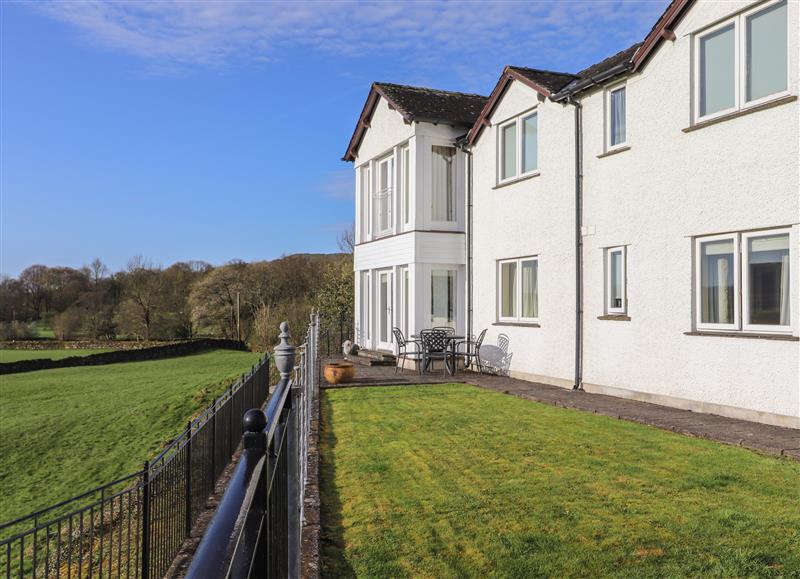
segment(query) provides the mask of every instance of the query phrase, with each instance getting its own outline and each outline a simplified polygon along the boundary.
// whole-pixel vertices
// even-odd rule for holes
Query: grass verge
[[[220,394],[226,386],[259,359],[260,354],[226,350],[216,350],[199,354],[162,360],[49,370],[0,376],[0,521],[5,521],[59,501],[115,478],[140,469],[143,461],[181,431],[190,417]]]
[[[527,401],[465,385],[327,390],[322,397],[321,474],[323,541],[323,577],[515,577],[565,576],[683,577],[688,576],[745,577],[800,577],[800,465],[709,441],[690,438],[641,425]]]

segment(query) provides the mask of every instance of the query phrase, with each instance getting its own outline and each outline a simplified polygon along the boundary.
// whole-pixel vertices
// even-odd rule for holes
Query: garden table
[[[455,347],[456,343],[465,339],[465,336],[461,335],[451,335],[447,334],[446,339],[448,344],[447,348],[449,353],[453,359],[453,364],[452,369],[445,359],[447,371],[450,376],[454,375],[456,370],[455,359]],[[411,338],[419,340],[422,336],[418,333],[416,334],[411,334]]]

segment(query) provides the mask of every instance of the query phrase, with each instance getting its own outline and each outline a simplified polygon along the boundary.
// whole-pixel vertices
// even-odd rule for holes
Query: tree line
[[[352,316],[353,306],[352,256],[346,252],[335,254],[297,254],[270,261],[246,262],[236,260],[216,267],[201,261],[178,262],[164,269],[139,256],[131,259],[123,270],[112,273],[99,258],[81,268],[32,265],[15,277],[0,277],[0,339],[29,339],[41,334],[42,328],[52,329],[56,338],[62,340],[82,338],[99,339],[166,340],[208,336],[245,340],[258,347],[270,346],[276,341],[277,325],[286,319],[299,337],[307,325],[312,308],[320,309],[322,316],[330,323]]]

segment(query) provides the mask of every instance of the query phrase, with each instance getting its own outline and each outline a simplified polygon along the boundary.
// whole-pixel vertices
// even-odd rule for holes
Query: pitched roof
[[[694,0],[673,0],[659,18],[643,41],[641,48],[633,59],[634,70],[641,68],[655,48],[665,39],[674,39],[675,35],[672,29],[682,17],[690,6],[694,3]]]
[[[573,95],[593,86],[598,82],[625,72],[633,68],[633,59],[642,44],[640,42],[582,70],[575,75],[575,80],[561,88],[554,96],[554,100],[560,100],[568,96]]]
[[[440,123],[466,127],[472,126],[482,110],[487,98],[481,95],[386,83],[378,82],[372,84],[368,97],[343,159],[347,161],[353,161],[360,145],[378,101],[382,97],[388,102],[389,106],[397,111],[407,123],[416,122]]]
[[[516,73],[550,93],[556,93],[576,78],[574,74],[549,71],[524,67],[508,66],[507,69]]]

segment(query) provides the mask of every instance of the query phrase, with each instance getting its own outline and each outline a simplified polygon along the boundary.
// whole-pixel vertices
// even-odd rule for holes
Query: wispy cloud
[[[536,2],[360,2],[340,1],[250,2],[230,1],[152,2],[143,0],[107,2],[90,0],[38,3],[37,9],[82,31],[86,38],[101,46],[135,55],[156,67],[221,66],[236,62],[280,59],[286,50],[301,47],[349,58],[385,53],[412,60],[425,70],[448,65],[454,56],[481,58],[501,53],[506,61],[522,64],[550,63],[559,58],[579,59],[600,45],[617,44],[622,48],[641,38],[641,31],[657,19],[667,0],[634,2],[617,0],[543,0]]]
[[[317,189],[327,197],[338,200],[352,201],[354,197],[355,182],[353,169],[348,166],[347,168],[335,171],[331,171],[327,173],[322,181],[318,184]]]

